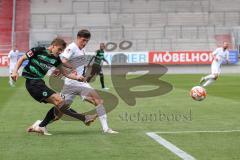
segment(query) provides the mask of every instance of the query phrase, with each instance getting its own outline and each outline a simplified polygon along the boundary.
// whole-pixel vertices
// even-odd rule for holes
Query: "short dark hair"
[[[61,46],[65,48],[66,48],[67,43],[62,39],[60,38],[55,38],[51,43],[51,45],[56,45]]]
[[[81,38],[81,37],[90,39],[91,38],[91,34],[88,30],[84,29],[82,30],[80,30],[77,35],[77,37]]]

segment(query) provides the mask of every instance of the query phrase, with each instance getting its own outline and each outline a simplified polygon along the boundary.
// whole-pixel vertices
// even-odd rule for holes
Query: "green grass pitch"
[[[199,102],[192,100],[189,96],[189,90],[197,84],[202,75],[165,75],[161,78],[173,85],[173,90],[163,96],[144,98],[137,98],[137,102],[136,106],[128,106],[120,97],[118,106],[108,114],[108,119],[110,127],[120,132],[118,135],[106,135],[102,133],[100,123],[98,120],[89,127],[84,126],[81,122],[73,121],[59,121],[48,126],[48,131],[54,135],[50,136],[40,136],[36,134],[30,134],[26,133],[26,128],[36,120],[43,118],[51,105],[40,104],[32,99],[28,94],[25,88],[24,79],[20,78],[15,88],[8,87],[7,78],[0,78],[0,160],[48,160],[59,159],[74,160],[78,159],[101,160],[127,159],[136,160],[143,160],[147,159],[158,160],[176,160],[180,158],[147,136],[145,132],[184,131],[209,131],[236,130],[240,129],[240,75],[222,75],[217,82],[207,88],[207,98],[203,101]],[[230,133],[199,133],[177,134],[159,134],[164,138],[186,152],[198,159],[224,160],[236,159],[240,159],[240,132],[232,132]],[[83,112],[93,108],[77,98],[73,105],[73,109]],[[117,94],[111,82],[110,77],[106,76],[106,85],[111,89],[108,91],[117,96]],[[151,119],[150,115],[161,114],[166,117]],[[100,85],[98,79],[92,85],[99,89]],[[141,90],[154,88],[145,86],[140,88]]]

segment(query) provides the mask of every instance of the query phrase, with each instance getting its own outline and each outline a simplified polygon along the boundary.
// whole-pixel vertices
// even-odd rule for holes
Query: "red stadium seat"
[[[17,49],[21,51],[27,51],[29,47],[29,24],[30,5],[30,1],[28,0],[17,0],[16,3],[16,10],[15,31],[15,41]],[[1,0],[0,7],[1,12],[0,13],[0,33],[1,31],[0,38],[0,54],[4,54],[8,53],[11,48],[12,23],[13,11],[13,1],[5,0]]]

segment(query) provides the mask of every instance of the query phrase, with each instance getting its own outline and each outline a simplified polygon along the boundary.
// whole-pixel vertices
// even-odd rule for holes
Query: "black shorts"
[[[92,66],[91,75],[97,75],[102,74],[102,66],[97,64],[93,64]]]
[[[56,92],[51,89],[50,88],[46,86],[45,82],[41,79],[29,79],[27,78],[25,83],[26,87],[26,88],[31,96],[36,100],[41,103],[41,102],[48,103],[45,100],[53,94],[56,93]]]

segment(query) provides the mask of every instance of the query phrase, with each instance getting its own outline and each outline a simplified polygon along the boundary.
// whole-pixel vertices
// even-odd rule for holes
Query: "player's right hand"
[[[77,72],[75,68],[74,71],[73,69],[71,73],[74,73],[72,74],[77,75]]]
[[[11,74],[11,76],[12,80],[16,82],[19,76],[18,73],[14,72]]]

